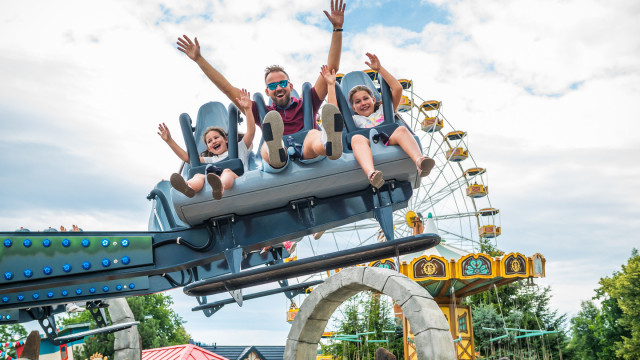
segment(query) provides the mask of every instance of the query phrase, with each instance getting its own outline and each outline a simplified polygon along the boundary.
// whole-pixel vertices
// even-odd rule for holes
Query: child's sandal
[[[174,173],[170,176],[170,182],[173,188],[177,191],[181,193],[190,198],[194,197],[195,195],[195,190],[189,186],[182,176],[180,174]]]
[[[271,246],[266,246],[268,247],[263,247],[259,253],[261,255],[268,253],[271,249]]]
[[[222,198],[224,189],[223,190],[223,185],[221,180],[219,176],[214,173],[208,173],[206,177],[207,181],[210,185],[212,190],[212,196],[215,200],[219,200]]]
[[[424,177],[430,174],[431,171],[435,165],[435,161],[432,159],[428,157],[421,157],[416,160],[416,165],[418,173],[420,177]]]
[[[376,188],[379,188],[384,185],[383,173],[377,170],[374,170],[369,173],[368,178],[371,185]]]

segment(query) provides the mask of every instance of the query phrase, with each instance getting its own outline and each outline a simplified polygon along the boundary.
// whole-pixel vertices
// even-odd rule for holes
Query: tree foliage
[[[601,346],[600,341],[596,333],[595,323],[600,315],[600,311],[592,301],[583,301],[581,304],[581,309],[575,317],[571,319],[571,327],[573,336],[569,345],[573,358],[586,359],[602,359],[597,355]]]
[[[365,336],[359,336],[359,341],[333,341],[326,345],[322,345],[323,353],[332,355],[336,358],[351,359],[374,359],[375,351],[378,347],[384,347],[396,355],[398,359],[403,358],[404,355],[402,337],[397,338],[394,333],[382,331],[395,331],[402,324],[397,324],[393,312],[393,303],[387,296],[372,292],[362,292],[353,296],[342,304],[333,315],[332,320],[335,324],[335,331],[341,335],[353,335],[374,332]],[[389,340],[389,343],[367,343],[367,340]]]
[[[138,329],[142,342],[142,349],[149,349],[182,344],[186,344],[190,337],[184,328],[182,318],[171,309],[173,301],[170,296],[162,294],[149,295],[127,298],[128,303],[134,315],[135,320],[140,322]],[[113,358],[113,347],[115,336],[111,334],[101,334],[96,336],[85,339],[84,347],[74,352],[74,357],[84,359],[96,352]],[[63,325],[74,324],[87,322],[94,323],[90,312],[86,311],[61,320]]]
[[[568,348],[573,358],[580,359],[591,359],[600,360],[621,358],[616,355],[616,342],[620,341],[622,336],[628,335],[630,333],[619,325],[619,320],[622,314],[615,299],[607,298],[602,303],[601,309],[591,300],[582,302],[580,311],[571,321],[572,338]]]
[[[535,356],[543,358],[545,354],[551,354],[553,358],[559,356],[566,341],[564,326],[566,315],[561,315],[554,309],[550,308],[551,293],[549,287],[527,286],[519,281],[493,290],[470,296],[464,301],[472,307],[475,348],[484,356],[505,355],[517,359]],[[556,331],[558,333],[515,339],[515,336],[524,334],[524,332],[508,331],[504,328],[531,330]],[[491,340],[507,333],[508,337],[495,341]],[[495,331],[482,329],[495,329]]]
[[[617,336],[622,341],[616,342],[616,355],[626,360],[635,360],[640,358],[640,256],[635,248],[631,257],[626,265],[622,265],[621,271],[614,273],[611,278],[607,277],[600,280],[601,289],[597,292],[601,296],[608,296],[616,301],[617,307],[621,312],[616,312],[606,311],[610,316],[608,325],[620,325],[618,327],[614,326],[604,327],[611,329],[611,336]],[[617,310],[611,303],[607,305]],[[618,320],[618,324],[615,324],[614,320]],[[605,309],[603,305],[603,313]]]
[[[593,301],[584,301],[581,306],[581,310],[571,321],[572,339],[568,347],[575,359],[594,359],[598,360],[611,359],[640,359],[640,257],[634,248],[632,255],[627,264],[622,266],[622,270],[600,280],[594,299],[602,301],[599,308]]]
[[[0,325],[0,343],[3,345],[0,345],[0,350],[4,345],[4,343],[14,342],[24,338],[27,336],[27,331],[22,325],[18,324],[13,324],[9,325]],[[17,357],[15,347],[10,348],[3,350],[6,351],[8,356],[10,356],[14,358]]]

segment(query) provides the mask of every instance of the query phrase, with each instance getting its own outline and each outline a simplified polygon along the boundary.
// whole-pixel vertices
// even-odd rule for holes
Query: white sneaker
[[[338,108],[332,104],[325,104],[321,110],[322,126],[323,135],[321,135],[326,154],[329,159],[334,160],[339,159],[342,154],[342,133],[344,125],[344,120]]]
[[[283,168],[287,161],[288,157],[282,140],[284,129],[283,121],[281,116],[277,111],[273,110],[267,113],[263,121],[262,128],[263,139],[267,147],[269,160],[268,163],[274,168]]]
[[[86,310],[85,308],[79,306],[74,303],[70,303],[66,304],[66,311],[67,313],[71,313],[82,312]]]

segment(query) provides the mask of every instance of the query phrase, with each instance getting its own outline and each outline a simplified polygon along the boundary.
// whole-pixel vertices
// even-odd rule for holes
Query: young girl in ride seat
[[[221,169],[209,164],[206,169],[207,174],[197,174],[187,181],[178,173],[173,173],[170,178],[171,185],[178,191],[191,198],[204,187],[205,177],[212,189],[212,197],[217,200],[221,199],[225,190],[232,188],[234,181],[238,176],[230,169]],[[217,127],[209,127],[204,131],[203,139],[207,149],[200,154],[200,162],[213,164],[228,157],[228,135],[224,129]],[[237,100],[246,117],[247,131],[238,142],[238,157],[243,163],[246,172],[248,168],[248,160],[255,132],[255,123],[251,109],[252,103],[247,90],[243,89],[241,98]],[[169,146],[180,159],[189,163],[188,153],[179,146],[172,138],[167,126],[163,123],[158,126],[158,134]]]
[[[371,89],[367,86],[359,85],[349,91],[348,100],[354,113],[353,119],[355,124],[358,128],[371,128],[384,123],[382,102],[376,100]],[[421,150],[410,131],[404,126],[399,126],[390,134],[380,133],[384,145],[399,145],[414,162],[420,177],[427,176],[435,164],[434,160],[421,154]],[[378,189],[384,184],[383,174],[374,167],[369,139],[362,135],[356,133],[351,140],[351,145],[355,157],[371,184]],[[382,76],[391,89],[393,111],[396,112],[402,97],[402,85],[381,65],[377,55],[366,53],[370,61],[364,63]],[[334,85],[335,81],[335,74],[327,74],[323,68],[323,73],[329,86],[329,102],[336,101]]]

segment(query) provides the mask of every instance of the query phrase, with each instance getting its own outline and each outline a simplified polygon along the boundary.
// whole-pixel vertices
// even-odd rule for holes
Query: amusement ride
[[[454,128],[442,114],[442,102],[425,100],[414,93],[411,80],[400,80],[405,92],[397,116],[392,113],[389,86],[373,71],[355,71],[341,77],[335,87],[344,121],[342,158],[302,165],[289,148],[290,164],[280,175],[259,171],[259,157],[253,155],[246,173],[238,156],[237,142],[229,141],[229,158],[216,164],[242,175],[220,201],[211,199],[209,191],[201,191],[191,199],[172,189],[168,181],[161,181],[148,194],[151,206],[147,232],[102,231],[98,232],[59,232],[55,230],[0,232],[0,325],[38,321],[50,342],[58,345],[99,333],[118,331],[133,326],[136,322],[108,326],[103,299],[150,294],[180,287],[198,301],[194,309],[210,316],[226,305],[282,292],[290,300],[304,295],[338,269],[358,265],[387,267],[399,271],[428,289],[445,315],[460,359],[475,359],[470,309],[459,302],[463,297],[519,280],[544,276],[544,258],[539,253],[529,257],[514,252],[497,258],[483,253],[483,244],[494,242],[501,233],[498,210],[490,204],[486,170],[477,164],[469,150],[466,132]],[[208,126],[229,128],[229,138],[234,139],[243,120],[237,107],[210,101],[199,109],[195,124],[187,113],[178,117],[190,160],[180,171],[186,178],[205,171],[198,154],[205,148],[200,136]],[[356,84],[372,87],[383,101],[385,123],[373,129],[356,129],[344,94]],[[437,161],[430,177],[418,178],[413,162],[400,148],[382,145],[378,132],[391,132],[400,125],[411,129],[426,155]],[[99,327],[92,331],[58,337],[54,315],[64,311],[69,302],[85,302]],[[357,133],[370,137],[375,167],[385,174],[386,183],[378,189],[371,186],[358,165],[348,144],[351,135]],[[283,142],[294,148],[315,125],[310,102],[305,102],[305,127],[299,133],[283,136]],[[409,324],[404,321],[405,354],[411,358],[411,336]],[[262,121],[267,110],[262,94],[253,95]],[[278,244],[290,240],[299,242],[293,255]],[[244,289],[271,283],[269,290],[245,293]],[[210,301],[208,295],[230,293],[227,299]],[[311,84],[302,85],[302,98],[310,96]],[[297,307],[290,306],[289,321],[294,319]]]

